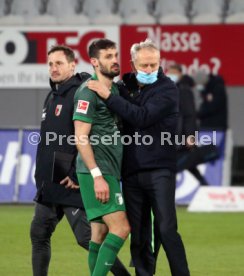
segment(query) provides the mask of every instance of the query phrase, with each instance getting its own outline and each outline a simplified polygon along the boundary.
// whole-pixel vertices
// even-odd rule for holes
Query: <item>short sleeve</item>
[[[81,85],[76,92],[74,99],[74,109],[73,120],[77,120],[89,123],[92,123],[94,115],[96,110],[97,98],[96,93],[90,90],[85,86]]]

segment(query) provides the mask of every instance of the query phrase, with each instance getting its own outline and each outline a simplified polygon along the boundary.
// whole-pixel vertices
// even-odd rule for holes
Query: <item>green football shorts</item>
[[[93,177],[89,174],[81,173],[77,173],[81,194],[88,220],[93,221],[102,222],[102,217],[107,214],[119,211],[125,211],[125,207],[119,181],[113,176],[109,175],[102,175],[107,182],[109,186],[110,192],[110,198],[108,202],[102,203],[96,199],[95,194]]]

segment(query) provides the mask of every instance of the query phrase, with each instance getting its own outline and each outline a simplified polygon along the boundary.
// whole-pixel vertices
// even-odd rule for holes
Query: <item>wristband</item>
[[[102,176],[101,170],[98,168],[100,167],[96,167],[92,169],[91,168],[90,172],[93,178],[100,176]]]

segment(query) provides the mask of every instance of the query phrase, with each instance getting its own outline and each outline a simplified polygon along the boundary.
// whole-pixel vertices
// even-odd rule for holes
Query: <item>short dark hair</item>
[[[98,58],[99,56],[99,51],[102,50],[112,48],[116,48],[116,43],[108,39],[98,39],[94,41],[90,44],[88,51],[88,54],[90,58]]]
[[[178,63],[172,63],[174,64],[170,64],[168,68],[170,69],[174,69],[180,72],[181,74],[183,72],[182,65]]]
[[[74,51],[70,48],[64,45],[54,45],[56,46],[52,46],[50,50],[48,51],[48,55],[57,51],[63,51],[68,61],[71,62],[75,61],[75,56]]]

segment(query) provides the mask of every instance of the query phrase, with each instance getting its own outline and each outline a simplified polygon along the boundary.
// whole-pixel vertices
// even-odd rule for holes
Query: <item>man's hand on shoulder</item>
[[[105,85],[101,82],[97,80],[89,80],[87,83],[87,87],[91,90],[95,91],[101,98],[106,100],[110,95],[111,93],[107,86]]]

